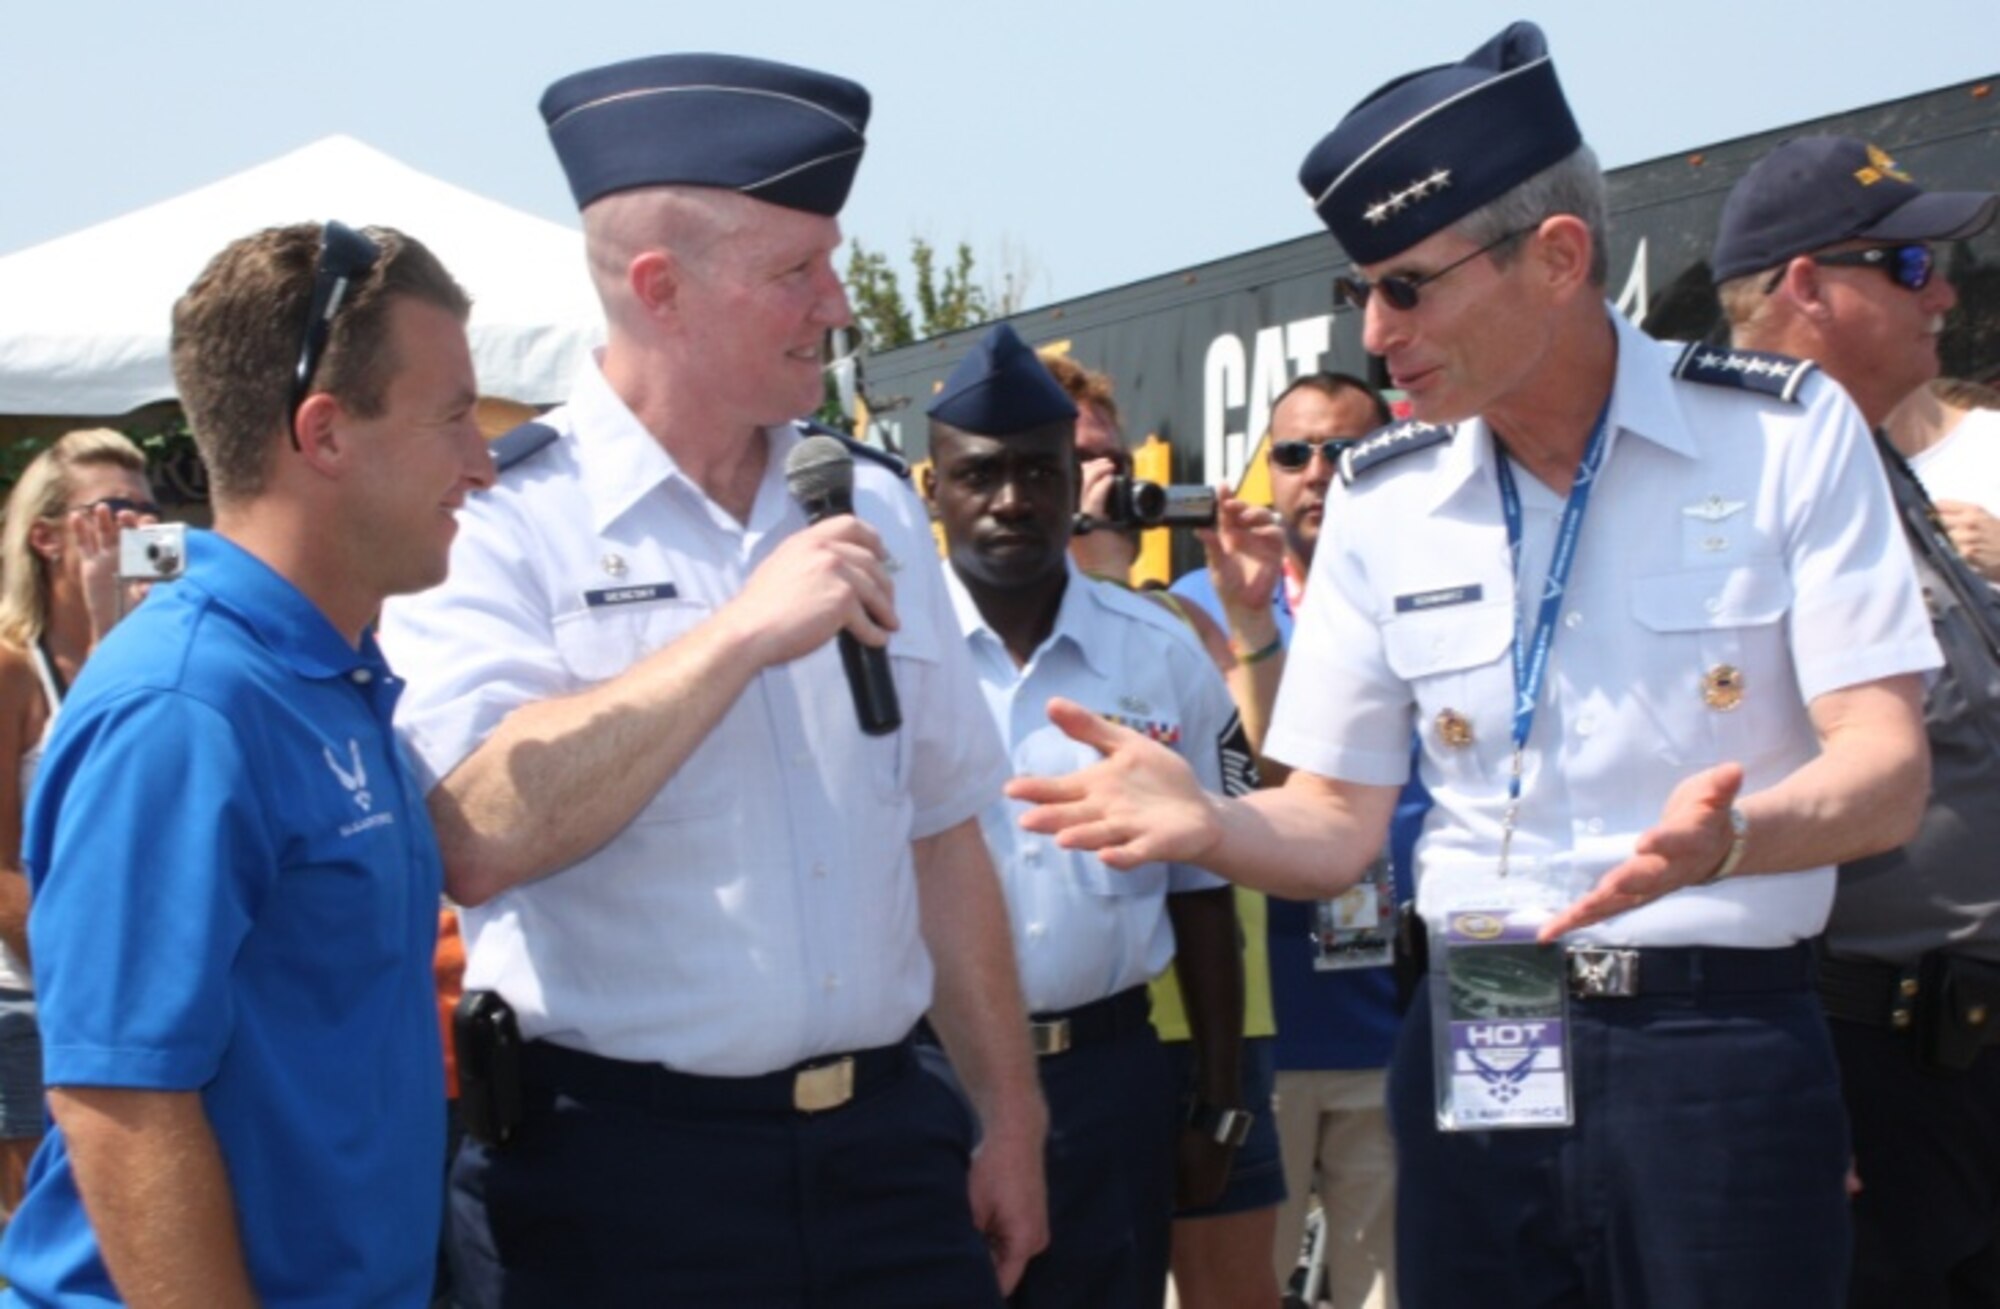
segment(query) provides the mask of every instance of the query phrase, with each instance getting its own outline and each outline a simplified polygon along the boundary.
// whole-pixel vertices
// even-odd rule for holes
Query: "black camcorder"
[[[1121,475],[1111,481],[1102,518],[1082,513],[1077,516],[1074,531],[1082,535],[1099,528],[1122,529],[1163,527],[1188,528],[1213,526],[1217,517],[1218,498],[1215,489],[1200,485],[1161,484]]]

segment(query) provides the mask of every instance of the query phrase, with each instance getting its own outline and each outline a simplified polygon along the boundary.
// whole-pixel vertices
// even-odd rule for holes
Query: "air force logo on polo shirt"
[[[344,837],[356,835],[371,828],[394,823],[394,812],[372,813],[373,797],[368,785],[368,778],[360,744],[356,738],[349,738],[346,764],[331,746],[323,746],[323,756],[330,771],[365,817],[340,826],[340,834]]]

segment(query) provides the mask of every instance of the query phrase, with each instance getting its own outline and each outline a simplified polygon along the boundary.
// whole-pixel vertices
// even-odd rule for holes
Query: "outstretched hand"
[[[1740,764],[1724,763],[1685,778],[1669,796],[1658,824],[1639,835],[1631,857],[1606,872],[1594,888],[1545,924],[1539,935],[1543,942],[1555,941],[1565,934],[1638,908],[1670,893],[1703,882],[1722,864],[1735,837],[1729,814],[1745,777]]]
[[[1220,820],[1215,800],[1204,792],[1191,768],[1178,754],[1140,733],[1105,720],[1072,701],[1058,698],[1049,701],[1048,717],[1065,734],[1105,756],[1095,764],[1059,777],[1017,777],[1006,785],[1007,796],[1033,805],[1020,819],[1024,830],[1055,836],[1062,848],[1091,851],[1110,868],[1129,869],[1154,861],[1200,863],[1220,839]]]

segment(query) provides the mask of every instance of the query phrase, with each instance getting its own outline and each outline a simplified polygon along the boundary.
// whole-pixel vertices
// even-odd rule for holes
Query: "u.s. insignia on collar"
[[[1791,403],[1797,403],[1800,388],[1815,366],[1812,362],[1774,353],[1720,348],[1696,343],[1684,350],[1671,373],[1676,379],[1770,395]]]

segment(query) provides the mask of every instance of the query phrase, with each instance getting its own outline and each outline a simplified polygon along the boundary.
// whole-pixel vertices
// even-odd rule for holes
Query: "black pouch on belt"
[[[1973,1065],[1983,1047],[1996,1039],[1996,1016],[2000,1016],[2000,965],[1935,951],[1923,957],[1919,966],[1919,993],[1922,998],[1916,1007],[1915,1032],[1924,1064],[1940,1071],[1965,1071]]]
[[[487,991],[467,991],[454,1012],[454,1040],[459,1078],[461,1118],[469,1135],[494,1149],[506,1145],[525,1116],[521,1065],[522,1041],[513,1010],[498,993]]]
[[[1397,919],[1392,970],[1399,1014],[1406,1014],[1413,1000],[1416,988],[1428,971],[1429,940],[1426,926],[1416,911],[1414,900],[1400,904]]]

